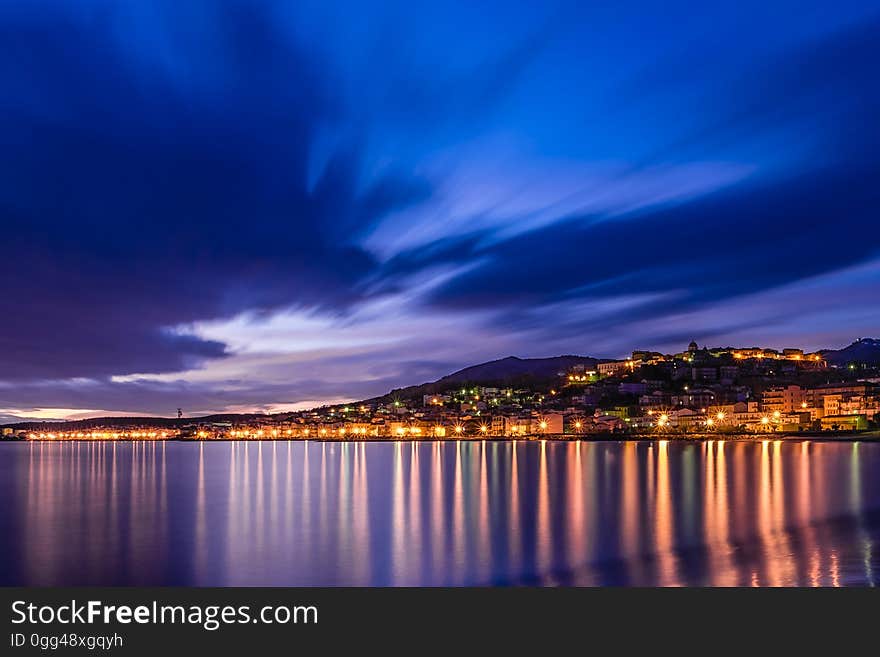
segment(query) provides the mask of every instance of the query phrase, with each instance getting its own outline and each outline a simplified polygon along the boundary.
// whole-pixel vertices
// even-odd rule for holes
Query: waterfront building
[[[868,426],[868,419],[865,415],[860,414],[856,415],[832,415],[821,418],[821,427],[823,431],[854,430],[865,430]]]
[[[791,413],[803,409],[808,408],[809,404],[807,399],[808,395],[806,390],[800,386],[796,385],[789,385],[782,387],[775,387],[765,390],[762,394],[762,409],[768,412],[778,411],[782,413]]]

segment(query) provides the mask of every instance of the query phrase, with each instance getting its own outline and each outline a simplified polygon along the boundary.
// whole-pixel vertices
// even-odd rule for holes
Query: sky
[[[22,419],[237,411],[281,411],[374,396],[490,359],[574,354],[614,358],[638,349],[678,351],[693,339],[708,345],[841,348],[859,337],[880,336],[880,84],[880,13],[875,2],[442,2],[321,2],[9,0],[0,11],[0,422]]]

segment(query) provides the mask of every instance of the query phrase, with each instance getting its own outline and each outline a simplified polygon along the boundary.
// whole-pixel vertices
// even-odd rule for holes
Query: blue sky
[[[490,358],[571,353],[617,358],[635,348],[677,349],[688,342],[824,348],[880,332],[880,235],[876,228],[880,192],[877,63],[880,47],[880,12],[868,2],[741,2],[722,7],[675,2],[585,3],[83,2],[7,2],[0,9],[0,222],[4,247],[0,261],[0,419],[186,411],[277,410],[374,395]]]

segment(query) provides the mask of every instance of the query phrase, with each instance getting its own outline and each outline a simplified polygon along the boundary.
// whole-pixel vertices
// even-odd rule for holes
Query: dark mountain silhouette
[[[512,356],[468,367],[445,376],[433,382],[394,390],[390,393],[376,399],[384,399],[390,397],[412,397],[441,392],[462,384],[477,384],[487,386],[498,386],[509,387],[554,381],[562,374],[581,364],[587,370],[594,369],[601,360],[589,357],[573,355],[556,356],[558,357],[524,359]]]
[[[855,363],[871,365],[880,365],[880,339],[870,338],[861,338],[845,348],[838,350],[823,350],[822,352],[825,358],[830,364],[840,366],[845,366],[851,363]]]

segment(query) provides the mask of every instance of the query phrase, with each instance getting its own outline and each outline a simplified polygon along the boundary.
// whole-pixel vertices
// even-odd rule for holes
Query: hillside
[[[416,397],[443,391],[460,384],[476,384],[514,387],[531,383],[555,380],[559,375],[581,364],[587,369],[594,369],[600,360],[594,358],[574,355],[564,355],[556,357],[524,359],[512,356],[468,367],[445,376],[436,381],[394,390],[378,399],[394,396],[401,397]]]
[[[869,365],[880,365],[880,339],[870,338],[861,338],[845,348],[838,350],[827,350],[822,352],[829,364],[840,366],[845,366],[851,363],[861,363]]]

